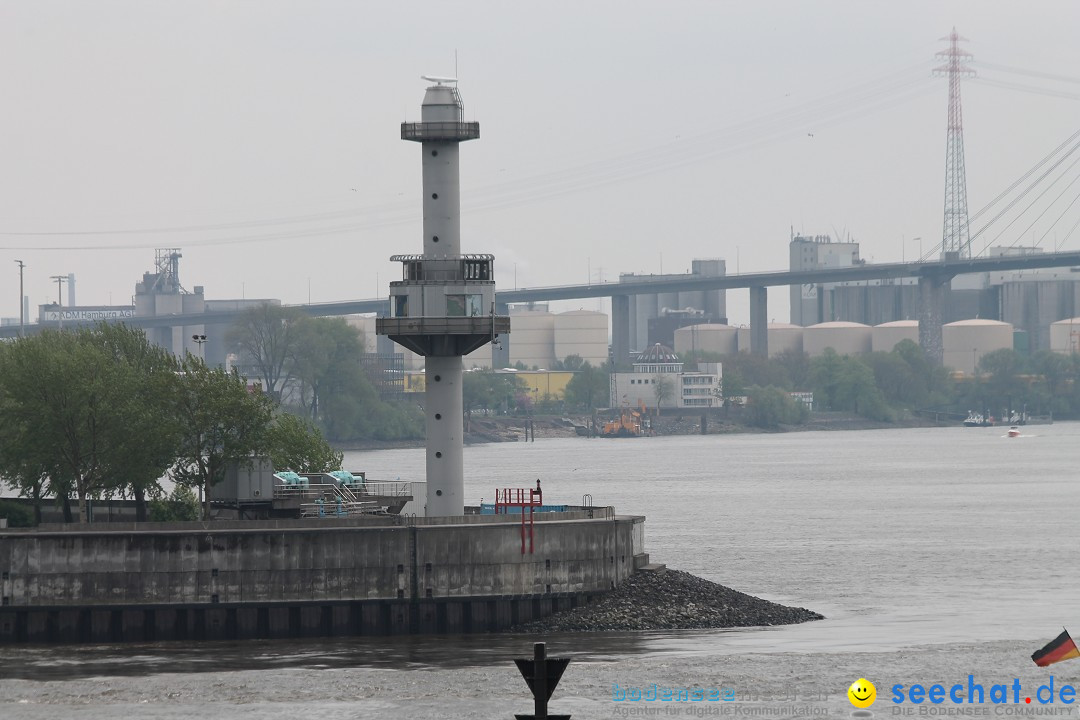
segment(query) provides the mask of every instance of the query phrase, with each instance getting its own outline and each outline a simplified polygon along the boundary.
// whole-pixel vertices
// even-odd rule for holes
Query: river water
[[[715,631],[331,640],[0,649],[0,718],[193,718],[511,718],[514,712],[531,712],[531,697],[510,658],[531,655],[531,642],[544,638],[551,654],[573,658],[550,707],[578,718],[654,715],[693,717],[764,713],[766,717],[850,716],[846,687],[863,675],[878,686],[877,716],[903,710],[888,701],[892,684],[966,683],[969,673],[988,687],[1018,678],[1029,695],[1053,673],[1059,684],[1080,682],[1080,660],[1039,670],[1028,656],[1080,617],[1080,481],[1080,423],[1025,427],[1024,437],[1007,439],[1002,428],[945,428],[605,440],[572,438],[473,446],[466,449],[466,497],[492,499],[495,487],[525,487],[542,479],[546,502],[577,504],[588,493],[597,505],[614,505],[620,513],[647,515],[646,547],[652,559],[752,594],[821,611],[828,619],[798,626]],[[423,479],[422,449],[348,453],[345,464],[374,480]],[[731,702],[616,701],[620,691],[655,685],[664,688],[732,689]]]

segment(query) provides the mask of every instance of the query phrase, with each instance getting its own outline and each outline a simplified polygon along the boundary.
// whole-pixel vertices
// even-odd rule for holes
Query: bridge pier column
[[[751,354],[761,357],[768,357],[767,312],[767,286],[749,287],[750,297],[750,327],[751,345],[750,350]]]
[[[612,358],[616,367],[628,364],[630,360],[630,295],[613,295],[611,299],[612,337]]]
[[[511,366],[510,357],[510,345],[511,339],[509,334],[498,335],[497,344],[493,344],[491,349],[492,357],[492,369],[501,369]],[[495,314],[498,316],[509,316],[510,314],[508,303],[495,301]]]
[[[919,307],[918,311],[919,329],[919,343],[927,357],[937,365],[943,364],[943,319],[945,295],[951,278],[934,275],[927,275],[919,278]]]

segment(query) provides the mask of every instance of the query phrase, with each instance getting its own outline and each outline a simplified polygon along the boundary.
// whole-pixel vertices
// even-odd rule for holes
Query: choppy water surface
[[[734,687],[739,701],[726,707],[775,708],[794,716],[800,707],[848,715],[845,687],[861,675],[875,680],[883,699],[892,683],[960,682],[972,672],[989,683],[1018,679],[1035,687],[1049,672],[1033,667],[1028,655],[1080,615],[1080,542],[1078,474],[1080,423],[1028,427],[1023,438],[1007,439],[1003,429],[929,429],[607,440],[561,439],[466,448],[467,497],[491,499],[496,487],[527,486],[542,478],[546,501],[578,503],[587,492],[597,504],[613,504],[621,512],[647,515],[646,546],[655,560],[766,598],[819,610],[829,619],[800,626],[746,630],[549,636],[549,652],[575,658],[553,699],[552,710],[584,717],[610,717],[631,706],[611,700],[614,687]],[[531,709],[531,700],[509,658],[531,654],[532,638],[503,635],[225,644],[20,648],[0,650],[0,711],[4,717],[192,717],[508,717]],[[345,463],[375,479],[422,479],[423,450],[350,453]],[[665,704],[677,717],[714,704]],[[1076,682],[1071,666],[1056,666],[1058,682]]]

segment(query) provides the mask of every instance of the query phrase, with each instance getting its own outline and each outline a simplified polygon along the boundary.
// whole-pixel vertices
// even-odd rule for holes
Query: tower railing
[[[420,122],[418,123],[401,123],[401,139],[412,141],[462,141],[480,138],[479,122]]]

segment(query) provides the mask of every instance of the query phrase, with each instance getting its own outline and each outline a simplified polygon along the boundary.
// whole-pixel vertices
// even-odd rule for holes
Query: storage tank
[[[1066,353],[1080,352],[1080,318],[1072,318],[1050,323],[1050,348],[1053,352]]]
[[[985,319],[969,319],[943,325],[943,357],[944,365],[967,374],[973,374],[977,364],[983,355],[999,349],[1013,349],[1013,326],[1008,323]]]
[[[374,315],[365,315],[358,314],[345,316],[346,323],[351,327],[357,330],[360,334],[364,353],[376,353],[378,336],[376,332],[376,319]]]
[[[787,323],[768,323],[767,329],[768,357],[774,357],[785,352],[803,353],[803,327]],[[751,329],[747,326],[740,326],[737,333],[738,347],[739,352],[751,352]]]
[[[465,369],[474,369],[492,368],[493,364],[492,353],[492,346],[490,343],[474,351],[463,356],[463,365]]]
[[[608,363],[609,325],[607,314],[601,312],[584,310],[578,310],[560,313],[554,316],[554,355],[557,360],[563,360],[569,355],[577,355],[594,367],[604,366]]]
[[[206,360],[205,348],[193,339],[196,336],[202,338],[205,344],[206,329],[204,323],[182,326],[181,344],[177,346],[183,350],[177,354],[186,352]],[[193,293],[181,295],[181,308],[184,315],[205,314],[204,286],[194,286]]]
[[[917,344],[919,343],[919,323],[915,320],[900,320],[877,325],[872,328],[871,345],[873,352],[891,352],[895,346],[904,340],[910,340]]]
[[[528,368],[535,366],[541,368],[549,368],[555,363],[554,350],[554,331],[555,315],[545,311],[525,311],[511,313],[510,354],[510,364],[522,363]]]
[[[866,353],[871,351],[872,343],[872,330],[870,326],[859,323],[839,321],[815,324],[805,328],[803,338],[804,348],[808,355],[813,357],[822,355],[826,348],[831,348],[841,355],[850,355]]]
[[[696,351],[728,355],[738,353],[737,328],[728,325],[718,324],[699,324],[675,329],[674,336],[674,349],[677,354],[682,355]]]

